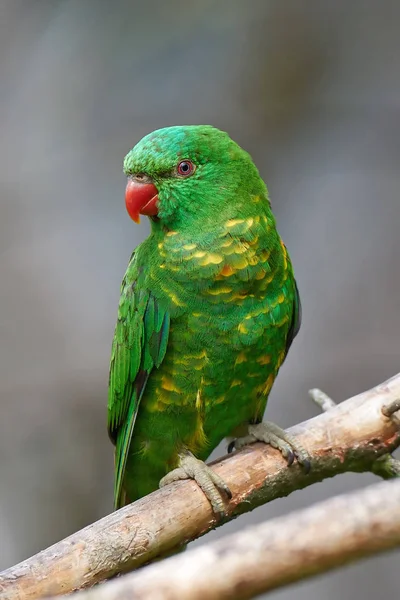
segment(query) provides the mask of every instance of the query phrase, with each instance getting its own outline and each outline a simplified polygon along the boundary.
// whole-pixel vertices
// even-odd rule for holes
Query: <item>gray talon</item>
[[[290,451],[286,457],[285,457],[287,461],[288,466],[290,466],[292,465],[294,461],[295,455],[293,451]]]
[[[294,461],[294,457],[302,465],[306,473],[310,472],[311,465],[310,458],[306,450],[299,444],[295,438],[275,424],[267,421],[253,425],[249,425],[248,429],[249,435],[235,440],[232,447],[238,449],[246,445],[259,441],[266,443],[279,450],[286,460],[289,467]]]
[[[258,441],[257,438],[252,435],[249,435],[235,439],[232,443],[231,441],[232,450],[230,451],[237,450],[238,450],[250,444],[254,443]]]
[[[179,456],[179,466],[170,472],[160,480],[159,487],[163,487],[175,481],[186,479],[194,479],[212,505],[213,512],[220,516],[225,515],[225,506],[221,492],[226,495],[228,499],[232,499],[232,493],[222,478],[202,461],[198,459],[188,451],[184,451]]]

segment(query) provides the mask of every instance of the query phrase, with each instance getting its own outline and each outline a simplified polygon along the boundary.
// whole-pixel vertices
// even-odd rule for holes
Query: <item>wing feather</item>
[[[133,254],[121,287],[121,296],[111,355],[108,403],[108,433],[115,446],[115,474],[114,497],[115,509],[125,504],[125,494],[123,488],[123,482],[128,454],[140,402],[152,369],[160,366],[166,352],[169,334],[169,315],[145,285],[145,279],[137,265]]]

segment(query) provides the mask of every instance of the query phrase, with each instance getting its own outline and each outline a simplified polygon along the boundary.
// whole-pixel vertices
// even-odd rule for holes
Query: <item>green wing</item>
[[[296,281],[294,279],[294,294],[293,311],[291,324],[288,333],[286,341],[285,356],[287,354],[292,343],[294,339],[298,333],[300,329],[302,316],[302,311],[300,298],[298,289]]]
[[[112,347],[109,380],[108,411],[108,433],[115,446],[115,472],[114,503],[116,509],[124,505],[125,500],[122,486],[128,453],[140,401],[150,374],[154,367],[159,367],[165,355],[169,333],[169,313],[161,308],[157,300],[141,281],[142,270],[135,264],[135,256],[133,253],[121,287],[121,296],[119,305],[118,316]]]

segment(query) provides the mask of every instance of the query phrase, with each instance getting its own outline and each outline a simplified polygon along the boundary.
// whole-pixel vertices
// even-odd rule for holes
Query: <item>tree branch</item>
[[[196,538],[222,523],[217,523],[207,500],[193,481],[182,481],[170,485],[106,517],[25,561],[0,574],[0,597],[9,600],[31,600],[44,596],[62,594],[100,582],[119,573],[131,570]],[[267,502],[324,479],[346,471],[362,472],[376,470],[377,458],[393,451],[400,443],[400,420],[394,411],[396,402],[400,397],[400,374],[381,385],[346,401],[311,419],[288,430],[312,456],[312,471],[307,476],[297,464],[289,468],[278,451],[262,444],[255,444],[214,463],[215,470],[226,481],[234,495],[227,507],[227,520]],[[388,416],[382,413],[383,406]]]
[[[356,493],[339,496],[314,505],[307,509],[248,528],[215,542],[150,566],[140,571],[78,595],[77,600],[151,600],[155,598],[187,600],[244,600],[279,587],[326,571],[370,555],[400,546],[400,480],[376,484]]]

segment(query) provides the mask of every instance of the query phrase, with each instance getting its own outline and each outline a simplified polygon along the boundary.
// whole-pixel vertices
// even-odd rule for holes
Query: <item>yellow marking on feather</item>
[[[169,297],[173,302],[176,306],[182,307],[187,306],[185,305],[187,304],[180,300],[176,294],[164,286],[162,284],[161,288]]]
[[[288,315],[287,314],[279,321],[275,321],[275,323],[274,323],[277,328],[281,327],[287,323],[289,319]]]
[[[184,358],[175,359],[175,361],[174,361],[176,365],[183,365],[187,366],[189,363],[189,357],[182,357]]]
[[[191,243],[183,245],[183,249],[186,250],[190,251],[191,250],[195,249],[197,246],[198,245],[194,243]]]
[[[160,249],[163,248],[163,242],[159,242],[158,244],[158,248]]]
[[[235,273],[235,269],[232,266],[225,264],[221,271],[220,270],[220,275],[225,276],[223,277],[228,277]]]
[[[194,366],[192,362],[191,364],[191,368],[192,366],[196,371],[200,371],[204,368],[206,360],[205,358],[204,360],[199,363],[195,365]]]
[[[235,253],[235,246],[233,245],[230,246],[225,248],[222,251],[225,257],[227,257]]]
[[[261,263],[262,262],[267,262],[270,256],[270,251],[266,250],[262,250],[259,255]]]
[[[263,278],[263,284],[267,284],[271,283],[274,279],[275,276],[274,273],[270,273],[269,275]]]
[[[207,438],[204,432],[202,419],[200,413],[196,425],[196,429],[194,433],[185,444],[191,452],[196,453],[204,448],[207,444]]]
[[[205,358],[203,359],[208,359],[205,349],[202,350],[202,351],[196,354],[194,354],[186,355],[185,358],[186,361],[190,361],[192,359],[199,360]]]
[[[221,244],[221,248],[225,248],[231,246],[233,242],[233,238],[231,237],[230,237]]]
[[[190,439],[187,443],[188,448],[193,452],[199,451],[204,448],[207,443],[207,439],[203,429],[204,419],[204,410],[205,406],[204,399],[202,396],[202,389],[204,385],[204,380],[202,376],[199,388],[196,395],[195,407],[197,412],[196,428],[194,433]]]
[[[263,409],[265,408],[264,404],[265,398],[269,394],[274,382],[275,378],[275,374],[271,373],[264,384],[260,386],[258,386],[257,391],[260,396],[257,404],[256,411],[262,414]]]
[[[255,278],[256,280],[260,280],[264,278],[266,274],[266,271],[264,269],[260,269],[260,271],[256,274]]]
[[[166,236],[169,237],[174,236],[178,234],[178,232],[176,231],[170,230],[172,231],[167,232]]]
[[[242,364],[243,362],[247,362],[247,357],[245,353],[244,352],[240,352],[236,359],[235,364]]]
[[[234,227],[240,224],[242,224],[246,221],[243,219],[231,219],[226,222],[225,227],[229,229]]]
[[[242,254],[249,250],[249,246],[247,244],[241,243],[240,242],[235,245],[235,254]]]
[[[248,242],[250,246],[256,246],[258,244],[259,236],[255,236],[253,239]]]
[[[221,255],[214,253],[208,253],[204,258],[199,261],[200,266],[206,266],[212,264],[219,264],[223,261],[223,257]]]
[[[257,256],[250,256],[248,259],[248,264],[251,266],[256,266],[259,262],[259,260]]]
[[[275,377],[274,373],[271,373],[268,377],[266,382],[261,386],[259,387],[262,389],[262,393],[263,395],[267,395],[270,391],[273,385],[275,378]]]
[[[204,251],[198,251],[192,255],[194,256],[192,257],[197,258],[203,258],[206,254],[206,252]]]
[[[246,292],[242,290],[243,291],[238,291],[233,293],[230,299],[231,300],[239,300],[237,299],[243,300],[247,295],[247,293]]]
[[[208,290],[207,289],[207,293],[211,295],[215,295],[226,294],[232,292],[232,288],[227,286],[223,286],[216,288],[212,288]]]
[[[287,267],[287,250],[285,245],[281,239],[280,241],[281,247],[282,247],[284,263],[284,269],[288,268]]]
[[[168,376],[164,376],[161,378],[161,382],[162,388],[168,391],[172,391],[178,393],[182,391],[178,388],[177,388],[172,379],[167,377]]]
[[[237,379],[234,379],[232,382],[230,387],[232,388],[235,387],[240,386],[242,385],[242,381]]]
[[[185,303],[181,301],[180,300],[175,293],[168,292],[169,294],[169,296],[174,303],[176,305],[182,307],[186,306],[186,303]]]
[[[259,203],[261,200],[261,199],[260,195],[254,195],[252,198],[255,203]]]
[[[235,259],[234,264],[236,269],[242,269],[248,266],[248,262],[246,257],[242,255],[241,257],[240,255],[236,258]]]
[[[224,402],[226,400],[226,396],[224,395],[221,396],[215,399],[213,399],[213,405],[219,404]]]
[[[202,313],[198,312],[193,312],[192,315],[193,317],[197,318],[202,316]]]
[[[241,233],[244,233],[248,231],[252,226],[254,222],[254,219],[250,217],[251,218],[245,219],[232,219],[228,221],[225,225],[226,229],[231,229],[238,225],[243,225],[245,223],[246,227],[241,229]]]
[[[153,396],[149,400],[146,404],[146,411],[151,412],[160,412],[165,410],[169,405],[169,399],[163,395],[163,392],[161,388],[157,387]]]
[[[274,309],[275,308],[280,304],[284,303],[285,297],[282,293],[275,297],[273,301],[270,302],[270,308]]]
[[[260,357],[255,361],[259,364],[262,365],[266,365],[270,363],[271,362],[271,358],[270,355],[264,355]]]
[[[195,404],[196,410],[200,411],[202,407],[201,390],[200,388],[199,388],[196,395],[196,400]]]
[[[279,354],[278,361],[278,367],[280,367],[283,362],[285,358],[286,353],[285,350],[283,351]]]
[[[241,333],[246,334],[248,333],[248,330],[244,323],[242,323],[244,322],[240,323],[238,327],[238,331]]]

